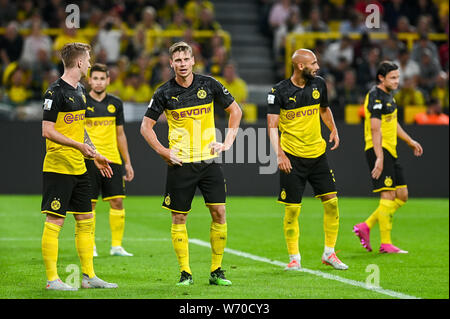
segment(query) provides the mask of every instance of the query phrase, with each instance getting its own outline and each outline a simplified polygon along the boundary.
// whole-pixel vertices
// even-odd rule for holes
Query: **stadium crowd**
[[[14,107],[41,100],[44,89],[61,75],[63,69],[58,53],[65,43],[77,41],[91,44],[93,61],[107,64],[110,69],[111,84],[107,90],[128,102],[148,103],[155,89],[172,76],[167,49],[174,40],[184,40],[193,47],[196,63],[194,72],[215,76],[227,87],[240,103],[246,102],[248,95],[246,83],[238,76],[238,71],[223,38],[218,33],[222,28],[215,18],[215,9],[213,3],[207,0],[125,0],[69,1],[78,5],[80,10],[80,28],[67,28],[66,21],[68,15],[65,0],[52,0],[47,2],[28,0],[0,0],[0,72],[1,78],[0,103]],[[343,119],[345,106],[349,104],[362,104],[366,92],[374,82],[374,73],[379,62],[385,59],[393,60],[399,64],[402,73],[401,88],[395,95],[400,108],[409,105],[433,105],[433,109],[448,114],[449,106],[448,83],[448,35],[445,42],[430,41],[429,33],[448,33],[448,2],[441,0],[394,0],[390,1],[360,0],[259,0],[261,11],[260,29],[273,40],[273,55],[277,65],[276,72],[280,81],[285,75],[285,38],[288,33],[320,32],[337,31],[343,35],[338,41],[318,40],[312,49],[316,54],[321,68],[320,73],[328,83],[330,99],[337,119]],[[365,23],[367,14],[365,9],[368,4],[378,5],[382,17],[381,26],[375,29],[368,29]],[[396,35],[405,32],[414,32],[420,35],[411,51]],[[149,37],[148,32],[163,30],[181,31],[181,37]],[[196,29],[213,31],[213,36],[209,38],[194,38],[193,33]],[[390,35],[386,40],[370,40],[369,32],[383,32]],[[347,35],[354,32],[362,34],[361,40],[354,40]]]
[[[316,32],[340,32],[342,36],[339,40],[317,40],[314,47],[309,48],[315,52],[321,69],[319,73],[328,82],[330,104],[336,106],[332,109],[338,119],[343,119],[345,106],[349,104],[362,104],[366,93],[375,82],[375,75],[378,63],[384,60],[391,60],[400,66],[401,74],[401,86],[395,96],[401,112],[403,107],[411,105],[418,106],[430,106],[425,115],[446,113],[447,125],[449,108],[448,81],[449,72],[448,51],[449,6],[448,1],[434,0],[417,0],[413,1],[399,0],[385,1],[363,0],[332,0],[328,1],[316,0],[309,1],[293,0],[261,0],[263,17],[261,27],[273,40],[273,52],[278,65],[277,72],[280,79],[285,76],[285,56],[286,34],[293,32],[297,33]],[[381,17],[380,26],[376,28],[369,28],[365,20],[372,11],[365,11],[369,3],[378,6]],[[417,33],[419,36],[410,51],[404,41],[399,40],[397,33]],[[429,33],[447,33],[447,41],[438,43],[429,39]],[[382,32],[388,34],[387,40],[370,40],[370,32]],[[350,33],[362,34],[361,40],[351,40]]]

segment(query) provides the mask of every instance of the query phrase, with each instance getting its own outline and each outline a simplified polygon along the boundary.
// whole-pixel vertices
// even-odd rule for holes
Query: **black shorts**
[[[91,189],[89,176],[87,172],[81,175],[71,175],[48,172],[43,172],[43,194],[41,208],[41,212],[46,214],[48,213],[62,217],[66,217],[66,213],[83,214],[87,214],[92,212],[92,208],[90,198]]]
[[[278,201],[285,204],[299,205],[302,201],[302,198],[307,181],[310,183],[313,189],[315,197],[320,197],[326,195],[337,193],[335,183],[334,175],[328,164],[327,158],[325,153],[317,158],[305,158],[297,157],[291,154],[287,153],[286,154],[292,164],[292,170],[288,175],[280,170],[280,189]]]
[[[163,204],[163,207],[172,211],[180,213],[188,213],[191,209],[191,204],[196,191],[197,185],[203,196],[206,205],[225,205],[226,199],[226,185],[221,166],[217,163],[195,162],[197,163],[185,163],[181,166],[168,166],[167,172],[166,187]]]
[[[110,165],[113,171],[113,175],[111,178],[103,177],[99,169],[95,165],[94,160],[85,160],[86,165],[91,181],[91,187],[92,191],[90,199],[94,202],[96,202],[100,193],[102,194],[102,199],[105,201],[116,198],[125,198],[125,182],[123,178],[122,170],[122,166],[118,164],[110,163]]]
[[[399,188],[406,187],[406,181],[404,177],[403,170],[398,161],[398,160],[391,155],[390,152],[383,148],[384,159],[383,164],[383,170],[378,180],[371,177],[373,186],[373,192],[388,191],[395,190]],[[376,155],[372,147],[365,152],[367,161],[369,168],[369,173],[373,170],[376,160]]]

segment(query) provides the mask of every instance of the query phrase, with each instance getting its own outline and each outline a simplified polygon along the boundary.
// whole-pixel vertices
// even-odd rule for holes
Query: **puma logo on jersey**
[[[87,111],[88,110],[92,112],[94,112],[94,107],[87,107]]]
[[[75,103],[74,99],[71,97],[67,98],[74,103]]]
[[[292,97],[289,97],[289,101],[294,101],[296,104],[296,96]]]
[[[173,99],[177,101],[178,103],[179,101],[178,96],[176,97],[172,96],[171,99]]]

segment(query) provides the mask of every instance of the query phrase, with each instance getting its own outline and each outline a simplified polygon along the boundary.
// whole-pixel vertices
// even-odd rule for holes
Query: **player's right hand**
[[[176,154],[180,151],[177,149],[165,149],[165,150],[161,155],[164,160],[165,161],[166,161],[169,166],[177,165],[182,166],[182,160],[178,158]]]
[[[88,158],[94,158],[96,153],[94,149],[90,146],[88,144],[80,143],[78,150],[79,148],[79,150],[83,155],[84,156]]]
[[[373,169],[371,173],[372,178],[377,179],[380,177],[383,170],[383,159],[379,158],[377,158]]]
[[[280,152],[277,159],[278,161],[278,166],[280,170],[287,174],[289,174],[292,169],[292,167],[291,163],[289,159],[285,154],[284,152]]]

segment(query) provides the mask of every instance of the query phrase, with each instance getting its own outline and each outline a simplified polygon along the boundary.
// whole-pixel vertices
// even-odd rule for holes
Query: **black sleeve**
[[[320,107],[329,107],[329,105],[327,89],[326,83],[324,79],[322,79],[322,91],[320,103]]]
[[[230,93],[220,82],[213,78],[211,78],[211,82],[212,90],[214,94],[214,103],[220,107],[224,109],[228,108],[233,102],[235,100],[234,98]]]
[[[117,100],[116,104],[117,108],[116,119],[116,125],[124,125],[125,120],[124,119],[124,115],[123,104],[121,100]]]
[[[158,89],[153,96],[148,106],[148,108],[145,114],[145,116],[157,121],[159,117],[164,111],[166,105],[164,95],[162,91]]]
[[[58,114],[61,109],[61,100],[62,102],[61,94],[60,90],[59,90],[55,88],[48,88],[44,95],[43,110],[43,120],[47,121],[56,122]]]
[[[267,98],[267,114],[280,114],[281,103],[281,99],[278,97],[278,93],[276,89],[272,87],[271,92],[268,93]]]
[[[382,115],[382,111],[383,105],[381,99],[378,97],[373,93],[369,93],[367,99],[367,108],[371,115],[370,117],[372,118],[376,118],[381,119]]]

